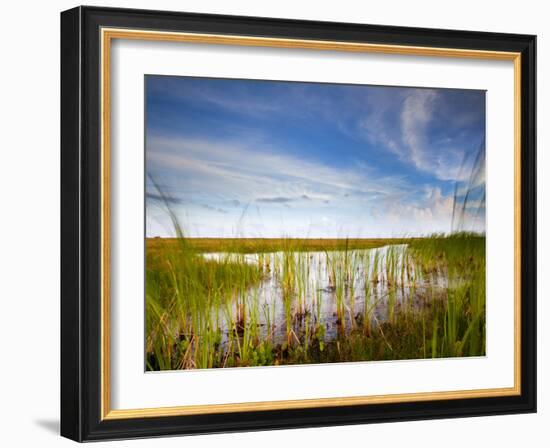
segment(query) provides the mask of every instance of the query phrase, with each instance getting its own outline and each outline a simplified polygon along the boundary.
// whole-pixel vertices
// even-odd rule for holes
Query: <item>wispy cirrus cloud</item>
[[[380,146],[396,154],[401,161],[410,164],[420,171],[431,174],[441,180],[464,181],[466,174],[472,171],[471,161],[466,156],[476,152],[484,137],[485,128],[484,121],[484,96],[478,94],[476,98],[476,109],[471,111],[453,108],[446,97],[450,94],[438,89],[404,89],[386,102],[378,96],[376,100],[383,103],[382,108],[371,105],[370,110],[359,122],[359,129],[370,142]],[[473,120],[475,127],[470,126]],[[441,129],[448,126],[446,130]]]
[[[206,190],[213,189],[220,190],[220,182],[231,188],[225,191],[240,192],[244,197],[244,201],[256,199],[249,194],[256,191],[259,198],[296,198],[326,201],[332,199],[333,195],[346,193],[383,194],[405,188],[405,184],[399,176],[379,176],[363,164],[360,168],[352,167],[339,168],[289,154],[269,144],[256,141],[225,141],[179,137],[162,137],[152,135],[147,141],[147,162],[153,172],[177,168],[182,175],[186,174],[187,185],[197,185]]]

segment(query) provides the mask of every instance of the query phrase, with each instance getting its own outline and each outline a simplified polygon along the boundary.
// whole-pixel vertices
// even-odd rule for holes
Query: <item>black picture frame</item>
[[[293,20],[92,7],[78,7],[61,13],[61,435],[79,441],[291,428],[536,412],[536,97],[536,36],[525,35]],[[510,396],[309,408],[118,419],[101,419],[101,225],[100,142],[101,134],[100,31],[103,27],[341,42],[371,43],[421,47],[516,52],[521,54],[521,309],[521,352],[520,356],[521,394]]]

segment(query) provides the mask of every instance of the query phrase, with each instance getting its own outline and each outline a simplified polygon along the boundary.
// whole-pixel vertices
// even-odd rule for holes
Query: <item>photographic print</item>
[[[147,371],[265,366],[481,356],[485,356],[486,290],[485,221],[485,91],[452,89],[145,75],[145,308],[145,362]]]
[[[86,441],[280,429],[537,412],[536,93],[536,35],[328,22],[79,6],[61,13],[61,335],[60,432],[67,439]]]

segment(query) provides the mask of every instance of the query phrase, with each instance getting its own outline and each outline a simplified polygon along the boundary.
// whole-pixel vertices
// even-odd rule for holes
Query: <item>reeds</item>
[[[241,240],[245,250],[233,241],[232,251],[218,251],[217,257],[205,257],[192,240],[181,236],[174,240],[151,239],[147,241],[146,274],[146,345],[148,370],[157,370],[352,361],[484,355],[485,348],[485,237],[473,234],[437,235],[403,241],[378,249],[353,249],[349,241],[341,243],[342,250],[308,251],[294,241],[282,239],[270,243],[274,253],[263,252],[260,246],[256,255],[248,255],[253,248],[248,240]],[[263,300],[267,293],[271,301]]]

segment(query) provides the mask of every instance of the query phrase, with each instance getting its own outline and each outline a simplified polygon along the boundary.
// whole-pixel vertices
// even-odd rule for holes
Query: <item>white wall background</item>
[[[0,95],[0,275],[2,285],[0,300],[0,442],[4,446],[69,446],[72,442],[58,437],[59,391],[59,11],[77,6],[76,2],[58,0],[48,2],[28,1],[6,2],[2,5]],[[550,157],[544,152],[548,141],[545,125],[550,119],[550,96],[545,80],[549,75],[550,12],[542,1],[494,1],[464,0],[457,2],[399,0],[383,2],[341,0],[334,2],[283,0],[265,2],[250,0],[202,0],[112,1],[87,1],[96,5],[289,18],[538,34],[538,172],[539,216],[539,413],[535,415],[492,417],[279,431],[118,442],[95,446],[167,447],[176,446],[296,446],[300,444],[333,447],[343,443],[352,445],[444,447],[523,446],[544,447],[550,443],[550,394],[545,377],[548,371],[548,358],[542,356],[550,342],[550,332],[543,329],[542,321],[550,318],[543,302],[550,289],[548,259],[550,252],[550,236],[542,230],[550,224],[550,205],[545,195],[550,189]]]

